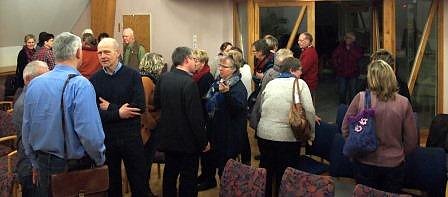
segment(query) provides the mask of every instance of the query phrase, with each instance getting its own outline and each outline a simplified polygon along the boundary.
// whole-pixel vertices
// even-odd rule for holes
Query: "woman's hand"
[[[230,86],[224,82],[220,82],[219,85],[219,92],[224,93],[228,92],[230,90]]]

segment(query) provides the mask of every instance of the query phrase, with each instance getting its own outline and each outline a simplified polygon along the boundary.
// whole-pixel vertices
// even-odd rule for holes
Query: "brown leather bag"
[[[77,196],[81,197],[85,196],[94,197],[106,197],[108,193],[107,192],[109,185],[108,166],[106,165],[101,166],[89,169],[78,170],[74,171],[69,171],[69,161],[67,158],[66,133],[65,121],[64,114],[61,119],[62,121],[62,129],[64,140],[64,160],[66,161],[65,170],[63,173],[55,174],[51,175],[51,193],[53,197],[73,197]],[[67,85],[70,79],[78,75],[73,74],[69,74],[69,75],[63,86],[63,91],[61,99],[61,109],[63,115],[64,113],[64,92]]]
[[[290,110],[288,117],[289,123],[294,134],[295,138],[303,143],[310,139],[311,135],[311,130],[310,125],[307,119],[306,118],[306,113],[301,103],[300,103],[302,99],[300,94],[298,77],[296,78],[293,84],[292,98],[292,102]],[[299,102],[296,102],[295,95],[296,94],[300,95],[299,96]]]
[[[57,174],[51,175],[51,189],[53,197],[73,197],[77,196],[100,197],[106,197],[109,186],[108,166],[105,165],[95,168],[75,171],[65,172]]]

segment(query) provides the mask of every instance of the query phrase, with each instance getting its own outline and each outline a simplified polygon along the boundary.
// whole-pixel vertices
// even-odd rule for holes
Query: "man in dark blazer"
[[[179,192],[179,196],[197,196],[197,188],[198,158],[201,151],[205,152],[210,149],[210,145],[207,140],[205,128],[205,122],[203,118],[202,109],[197,86],[192,78],[192,74],[195,70],[195,61],[192,55],[191,49],[186,47],[177,47],[172,54],[172,60],[174,68],[169,72],[161,76],[159,83],[155,90],[154,99],[155,108],[160,108],[161,112],[159,127],[161,141],[159,149],[165,153],[165,165],[163,179],[163,196],[169,197],[177,195],[176,182],[180,174]]]

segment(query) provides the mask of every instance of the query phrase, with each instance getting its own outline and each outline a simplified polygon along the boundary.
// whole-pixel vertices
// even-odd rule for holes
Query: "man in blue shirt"
[[[88,168],[93,160],[96,165],[102,165],[105,161],[105,155],[104,134],[99,114],[96,105],[96,97],[94,89],[88,80],[80,75],[76,68],[81,62],[82,53],[81,40],[78,36],[65,32],[55,37],[53,48],[55,54],[56,64],[55,68],[51,71],[33,79],[29,85],[25,94],[22,130],[23,145],[27,156],[30,160],[33,168],[33,183],[38,186],[33,196],[49,196],[50,175],[63,172],[67,163],[69,170]],[[63,93],[63,86],[69,74],[79,75],[70,79]],[[62,114],[61,105],[62,93],[64,100],[64,114]],[[65,140],[62,126],[62,118],[65,118]],[[64,143],[66,144],[67,162],[64,160]]]

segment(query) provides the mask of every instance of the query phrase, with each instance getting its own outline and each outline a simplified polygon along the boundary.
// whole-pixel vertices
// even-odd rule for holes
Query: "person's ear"
[[[79,47],[76,53],[76,57],[77,59],[81,59],[82,57],[82,49],[80,48]]]

